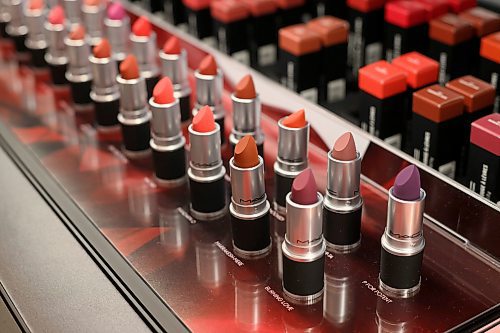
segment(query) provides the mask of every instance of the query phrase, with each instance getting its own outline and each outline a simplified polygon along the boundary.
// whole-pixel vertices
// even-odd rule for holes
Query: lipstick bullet
[[[328,154],[328,163],[327,186],[323,208],[324,224],[324,235],[328,248],[340,253],[350,252],[359,246],[361,241],[361,221],[363,202],[360,191],[361,155],[357,152],[353,136],[350,132],[346,132],[336,140],[332,149]]]
[[[322,210],[323,196],[317,191],[316,182],[311,169],[307,168],[297,176],[293,183],[291,192],[286,196],[286,230],[285,239],[282,244],[283,270],[283,293],[295,302],[310,304],[320,299],[324,289],[324,256],[326,248],[322,233]]]
[[[146,85],[145,79],[140,74],[137,60],[134,55],[130,55],[120,64],[120,73],[117,77],[117,81],[120,89],[120,112],[118,116],[118,120],[121,125],[125,154],[130,157],[140,156],[148,153],[150,147],[149,143],[150,139],[150,125],[151,113],[148,108]]]
[[[67,82],[65,75],[67,67],[68,61],[64,39],[66,35],[65,17],[64,8],[58,5],[52,8],[49,13],[48,18],[44,25],[47,34],[48,44],[48,49],[45,55],[45,60],[49,66],[49,71],[50,69],[53,84],[57,86],[66,84]]]
[[[276,192],[274,205],[279,212],[284,212],[286,205],[286,195],[290,192],[293,181],[298,174],[308,167],[308,147],[310,126],[305,117],[305,112],[303,109],[279,120],[278,123],[279,130],[277,159],[274,164],[275,182]]]
[[[387,223],[381,242],[382,247],[381,251],[379,285],[382,290],[396,297],[408,298],[416,294],[420,288],[420,275],[425,243],[423,235],[423,218],[426,193],[420,186],[420,175],[416,166],[410,165],[399,172],[395,180],[394,186],[390,188],[389,193]]]
[[[152,93],[155,86],[159,80],[160,74],[157,64],[156,34],[152,29],[151,23],[149,21],[146,16],[140,16],[132,26],[132,32],[130,35],[130,39],[133,53],[137,59],[138,63],[140,67],[141,75],[146,81],[148,98],[152,97]]]
[[[222,71],[218,68],[214,58],[210,55],[207,55],[202,61],[194,74],[196,81],[196,101],[192,113],[195,117],[199,109],[205,105],[208,105],[211,109],[214,115],[214,119],[220,128],[221,144],[225,144],[225,134],[224,136],[225,128],[224,123],[225,115],[225,111],[222,105],[223,77]]]
[[[179,39],[173,35],[167,41],[159,54],[161,61],[161,68],[162,76],[171,78],[174,88],[174,96],[179,100],[181,116],[181,121],[184,122],[190,119],[191,111],[190,101],[191,99],[191,89],[188,78],[187,54],[186,50],[181,48]]]
[[[241,79],[231,97],[233,108],[233,128],[229,137],[229,140],[234,152],[234,148],[240,139],[247,135],[252,135],[256,143],[259,155],[263,157],[264,134],[262,132],[260,126],[261,106],[259,97],[256,93],[252,77],[248,75]]]
[[[62,0],[62,1],[70,26],[81,23],[82,22],[81,15],[81,0]]]
[[[171,81],[168,77],[163,77],[155,87],[153,93],[153,97],[149,100],[149,104],[152,115],[151,126],[151,136],[150,145],[152,150],[155,173],[157,180],[160,184],[173,185],[181,183],[185,181],[186,170],[185,155],[185,145],[186,141],[181,130],[181,124],[180,105],[179,100],[175,98],[173,85]]]
[[[221,153],[220,126],[215,121],[211,108],[208,105],[201,108],[198,113],[194,116],[192,124],[188,128],[190,143],[190,160],[188,174],[190,183],[191,205],[191,212],[194,217],[201,220],[215,219],[225,214],[226,208],[226,190],[224,176],[226,172],[222,162]]]
[[[270,205],[265,191],[264,176],[264,161],[262,157],[258,155],[256,143],[252,136],[248,135],[240,140],[235,147],[234,156],[229,162],[230,170],[232,193],[230,207],[234,251],[238,254],[245,257],[254,257],[263,255],[269,252],[271,248],[270,227],[269,215]]]
[[[93,46],[97,45],[102,37],[105,5],[101,0],[84,0],[84,4],[82,5],[81,10],[83,15],[83,19],[90,42],[90,45]]]
[[[128,48],[130,31],[130,20],[123,6],[120,2],[112,2],[107,9],[107,14],[104,20],[105,31],[112,48],[114,58],[118,65],[124,60],[127,55],[129,47]]]
[[[95,107],[95,118],[98,130],[104,131],[114,129],[119,123],[117,117],[119,113],[120,103],[120,94],[118,86],[116,82],[117,70],[116,62],[111,55],[111,47],[109,41],[104,38],[93,48],[93,54],[88,58],[91,66],[93,80],[90,95]]]
[[[26,22],[28,29],[28,35],[25,41],[26,46],[29,50],[31,54],[31,59],[32,65],[36,68],[44,67],[47,65],[44,58],[47,47],[47,41],[45,35],[44,25],[46,14],[46,9],[43,0],[31,0],[26,7],[24,13]]]
[[[28,33],[28,29],[26,25],[23,11],[24,9],[24,2],[21,0],[11,0],[8,7],[10,15],[10,20],[6,27],[6,32],[12,39],[14,43],[17,55],[18,61],[23,64],[28,64],[30,57],[25,43]]]

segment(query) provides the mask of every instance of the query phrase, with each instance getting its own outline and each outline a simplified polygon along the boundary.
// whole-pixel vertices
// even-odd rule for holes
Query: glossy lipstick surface
[[[311,169],[306,169],[295,179],[292,185],[291,194],[291,199],[292,201],[301,205],[311,205],[317,202],[317,192],[315,179]]]
[[[121,62],[126,57],[129,47],[128,48],[130,31],[130,20],[123,6],[120,2],[117,1],[110,4],[108,7],[104,23],[105,32],[112,46],[113,56],[117,62]]]

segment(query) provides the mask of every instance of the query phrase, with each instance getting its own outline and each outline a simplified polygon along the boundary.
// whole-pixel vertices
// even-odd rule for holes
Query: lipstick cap
[[[258,17],[262,16],[276,13],[277,9],[277,3],[273,0],[245,0],[246,3],[250,12],[253,17]]]
[[[412,1],[408,1],[404,0],[402,1],[398,1],[388,2],[385,6],[385,21],[396,26],[403,28],[408,28],[420,25],[426,22],[428,17],[427,12],[422,4],[418,2]]]
[[[244,1],[228,0],[216,0],[212,1],[210,5],[211,15],[215,20],[225,23],[229,23],[246,19],[250,14],[249,9]]]
[[[439,17],[447,13],[449,9],[449,7],[448,0],[417,0],[424,8],[426,10],[428,19],[429,20]]]
[[[495,155],[500,157],[500,114],[494,113],[481,118],[472,123],[471,129],[471,133],[470,142],[490,152]]]
[[[309,29],[316,32],[320,36],[323,47],[328,47],[334,45],[340,44],[347,43],[349,31],[349,24],[347,21],[343,20],[330,16],[325,16],[318,18],[314,19],[308,22],[307,27]]]
[[[446,87],[464,96],[465,110],[468,113],[473,113],[489,106],[493,105],[495,97],[495,88],[491,85],[481,80],[469,75],[467,75],[451,81],[446,84]]]
[[[456,15],[452,14],[447,14],[435,19],[430,21],[429,35],[430,39],[435,40],[447,45],[452,46],[466,41],[471,39],[474,35],[474,28],[470,24],[465,21],[461,19]]]
[[[458,117],[463,114],[464,105],[463,102],[463,97],[459,94],[451,90],[436,84],[429,87],[427,87],[418,91],[413,94],[413,112],[436,123],[442,122],[454,118]]]
[[[383,8],[386,1],[387,0],[348,0],[347,5],[351,8],[361,12],[366,13],[374,11]]]
[[[500,30],[500,15],[496,13],[480,7],[475,7],[464,12],[459,15],[460,18],[466,21],[473,26],[478,37],[482,37],[498,31]]]
[[[485,58],[497,63],[500,63],[500,32],[495,33],[482,38],[481,40],[480,55]]]
[[[301,55],[317,52],[321,49],[321,38],[319,34],[312,30],[307,28],[306,24],[297,24],[280,29],[279,34],[279,48],[287,52],[296,56],[303,56]]]
[[[417,52],[410,52],[394,59],[392,62],[393,65],[401,69],[406,73],[408,85],[415,89],[428,85],[437,81],[439,69],[439,63]]]
[[[385,61],[379,61],[363,67],[359,71],[359,88],[364,91],[380,99],[384,99],[401,93],[406,90],[406,75],[404,71],[397,67]]]
[[[448,0],[450,6],[453,12],[458,13],[470,8],[475,7],[477,4],[477,0]]]
[[[305,0],[276,0],[277,3],[280,9],[285,10],[286,10],[302,6],[305,4]]]

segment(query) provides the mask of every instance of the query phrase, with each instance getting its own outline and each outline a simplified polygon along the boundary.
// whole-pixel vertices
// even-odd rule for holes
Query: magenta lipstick
[[[84,0],[81,10],[83,15],[83,19],[89,39],[90,45],[94,46],[97,45],[103,36],[103,22],[104,18],[105,4],[100,0]]]
[[[311,169],[307,168],[297,176],[293,182],[291,191],[286,197],[286,228],[285,239],[282,245],[283,275],[283,291],[288,298],[299,303],[311,304],[320,299],[324,289],[324,258],[326,247],[322,232],[322,209],[323,197],[317,190],[316,183]]]
[[[395,180],[394,186],[390,188],[389,193],[387,224],[381,240],[382,249],[381,253],[379,282],[380,288],[389,294],[399,297],[406,298],[414,295],[420,290],[420,275],[425,243],[423,235],[423,218],[426,193],[420,186],[420,175],[416,166],[410,165],[399,172]]]
[[[31,63],[36,68],[41,68],[47,66],[47,64],[44,59],[47,48],[47,42],[45,34],[44,24],[46,17],[47,11],[43,0],[31,0],[27,5],[24,12],[26,22],[28,29],[28,34],[25,43],[31,54]]]
[[[349,131],[340,136],[336,141],[332,149],[328,154],[328,163],[327,186],[323,208],[324,226],[324,235],[326,242],[328,248],[334,251],[343,253],[351,251],[359,246],[361,239],[361,220],[363,201],[360,192],[361,155],[357,152],[353,136]]]
[[[105,31],[111,45],[114,59],[115,59],[119,65],[125,58],[128,52],[128,48],[130,31],[130,20],[123,6],[120,2],[112,2],[107,9],[107,14],[104,20]]]
[[[152,115],[151,126],[151,136],[150,145],[152,150],[155,173],[158,183],[166,185],[174,185],[184,182],[186,173],[185,152],[185,145],[186,141],[181,130],[181,124],[180,105],[179,100],[175,98],[173,85],[171,81],[168,77],[163,77],[155,87],[153,93],[153,97],[149,100],[149,104]]]
[[[264,175],[264,160],[258,153],[256,142],[252,136],[248,135],[239,140],[235,147],[234,156],[229,162],[230,170],[232,193],[230,207],[234,251],[239,255],[245,257],[254,257],[263,255],[268,253],[271,249],[270,226],[269,214],[270,206],[265,190]]]
[[[66,54],[66,49],[64,41],[67,32],[66,29],[64,8],[59,5],[52,8],[49,13],[48,18],[44,25],[46,31],[48,43],[48,49],[45,55],[45,60],[49,66],[49,71],[50,69],[53,84],[57,86],[66,84],[67,82],[65,75],[67,67],[68,61]]]
[[[20,63],[28,63],[30,56],[25,42],[28,34],[28,27],[26,26],[24,14],[24,7],[25,3],[21,0],[11,0],[8,7],[10,15],[10,20],[6,27],[6,32],[13,40],[17,55],[16,54],[17,58]]]
[[[174,96],[178,99],[180,104],[181,120],[183,122],[190,119],[191,109],[190,103],[191,95],[191,89],[188,78],[187,55],[186,50],[181,48],[179,39],[173,35],[167,41],[159,54],[161,61],[161,71],[163,76],[171,79],[174,86]]]

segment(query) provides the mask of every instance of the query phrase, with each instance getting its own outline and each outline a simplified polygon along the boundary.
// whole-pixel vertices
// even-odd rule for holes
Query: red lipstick
[[[29,2],[24,11],[25,19],[28,29],[28,34],[25,43],[31,54],[31,63],[36,68],[41,68],[47,66],[47,64],[44,57],[47,50],[47,42],[45,34],[44,24],[47,11],[43,0],[33,0]]]
[[[161,61],[161,67],[162,75],[171,79],[174,86],[174,95],[180,101],[181,119],[182,122],[189,120],[191,111],[190,101],[191,97],[191,89],[188,78],[187,56],[187,52],[181,48],[179,39],[173,35],[167,41],[159,54]]]
[[[185,145],[186,141],[182,133],[181,126],[180,104],[178,99],[174,95],[174,90],[172,82],[168,77],[165,77],[158,82],[153,91],[153,97],[149,99],[149,104],[152,115],[151,126],[151,136],[150,145],[152,150],[155,173],[157,180],[160,184],[171,185],[182,183],[185,181],[186,169],[185,158]]]
[[[322,208],[323,196],[317,191],[316,182],[311,169],[307,168],[293,180],[291,191],[286,197],[286,228],[285,239],[282,244],[283,276],[283,290],[285,295],[293,301],[302,304],[309,304],[317,302],[323,293],[324,285],[324,256],[326,248],[322,233]]]
[[[130,20],[123,6],[120,2],[113,2],[108,7],[104,23],[105,32],[111,44],[113,52],[113,56],[119,65],[127,55],[129,47],[128,48],[130,31]]]
[[[45,23],[44,26],[47,33],[48,45],[48,49],[44,56],[45,60],[48,64],[52,79],[52,83],[57,86],[66,84],[67,82],[65,75],[67,67],[68,59],[66,55],[64,40],[66,33],[64,9],[59,5],[51,9],[48,15],[48,19]]]
[[[103,36],[103,24],[105,9],[105,3],[100,0],[84,0],[81,10],[83,15],[83,20],[89,37],[90,45],[97,45]]]
[[[190,158],[188,174],[190,184],[191,206],[191,213],[195,218],[204,220],[217,218],[225,214],[226,208],[226,191],[224,177],[226,171],[223,165],[221,154],[220,125],[215,122],[211,108],[204,105],[194,117],[192,123],[188,128],[190,143]]]
[[[150,125],[151,113],[148,108],[146,85],[145,79],[140,75],[139,66],[134,55],[128,55],[120,65],[120,73],[116,79],[118,83],[120,91],[120,112],[118,116],[118,120],[121,125],[125,155],[131,157],[141,156],[149,152],[150,130]]]
[[[230,169],[232,193],[230,207],[232,231],[234,251],[241,256],[246,257],[254,257],[266,254],[270,251],[271,247],[269,213],[270,205],[265,192],[264,173],[264,162],[262,157],[258,155],[257,145],[253,137],[248,134],[235,145],[234,156],[229,163]]]

